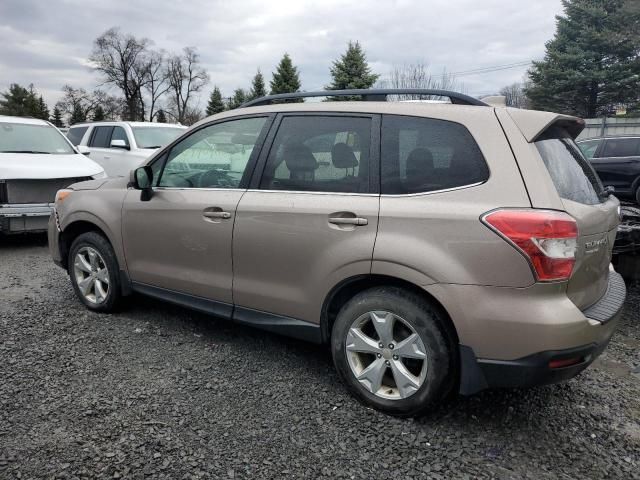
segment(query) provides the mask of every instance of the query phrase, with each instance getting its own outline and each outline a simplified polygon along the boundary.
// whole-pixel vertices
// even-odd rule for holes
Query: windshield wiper
[[[141,148],[148,149],[156,149],[161,148],[161,145],[156,145],[158,146],[147,146]]]
[[[51,152],[40,151],[26,150],[10,150],[8,151],[0,151],[0,153],[16,153],[35,154],[51,154]]]

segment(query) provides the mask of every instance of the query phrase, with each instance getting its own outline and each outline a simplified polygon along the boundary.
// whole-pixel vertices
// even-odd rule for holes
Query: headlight
[[[92,177],[94,180],[98,179],[107,178],[107,175],[105,171],[103,169],[101,172],[92,176]]]
[[[64,201],[73,191],[74,190],[68,189],[62,189],[57,191],[55,198],[55,204],[58,205]]]

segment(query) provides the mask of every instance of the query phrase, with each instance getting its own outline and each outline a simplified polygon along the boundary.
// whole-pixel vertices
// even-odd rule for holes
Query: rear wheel
[[[449,390],[451,377],[454,373],[454,365],[443,322],[438,312],[419,296],[395,287],[378,287],[359,293],[343,306],[337,317],[332,330],[332,352],[335,366],[350,391],[367,404],[387,413],[400,416],[409,416],[419,414],[443,399]]]
[[[121,293],[118,264],[113,249],[107,239],[95,232],[88,232],[78,236],[72,244],[70,252],[68,269],[73,287],[79,299],[91,310],[103,312],[113,311],[118,305],[121,299]]]

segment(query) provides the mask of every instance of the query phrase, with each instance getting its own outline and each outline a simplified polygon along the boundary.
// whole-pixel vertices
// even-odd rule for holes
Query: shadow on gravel
[[[48,242],[47,235],[46,233],[24,233],[26,234],[4,235],[0,235],[0,249],[7,248],[26,247],[24,248],[33,247],[40,247],[47,246]]]

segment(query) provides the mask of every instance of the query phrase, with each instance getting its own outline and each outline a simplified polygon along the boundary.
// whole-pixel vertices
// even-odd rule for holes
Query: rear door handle
[[[227,219],[231,218],[231,213],[224,211],[204,211],[203,214],[204,217],[212,219]]]
[[[350,225],[361,226],[368,225],[368,219],[359,217],[329,217],[329,223],[340,225]]]

